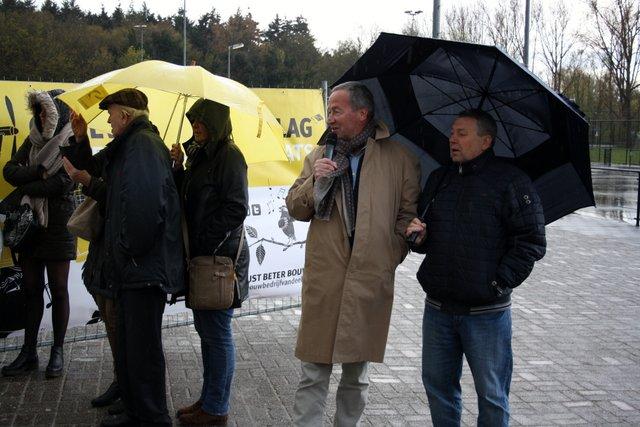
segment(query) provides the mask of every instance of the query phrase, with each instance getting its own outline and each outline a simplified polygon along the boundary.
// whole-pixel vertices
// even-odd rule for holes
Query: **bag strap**
[[[234,266],[237,265],[243,244],[245,235],[245,230],[244,223],[241,225],[242,229],[240,238],[237,252],[234,263]]]
[[[188,234],[188,230],[184,213],[181,213],[181,223],[183,234],[183,240],[185,248],[185,252],[188,260],[190,260],[189,239]],[[242,225],[241,236],[239,242],[237,253],[235,258],[234,265],[238,262],[241,251],[243,245],[245,234],[244,222]],[[228,233],[224,240],[220,243],[214,252],[213,256],[215,257],[215,253],[228,237],[230,233]]]
[[[190,254],[189,243],[188,230],[185,217],[184,210],[183,210],[181,214],[181,224],[183,235],[183,239],[184,247],[186,255],[187,263],[190,259]]]

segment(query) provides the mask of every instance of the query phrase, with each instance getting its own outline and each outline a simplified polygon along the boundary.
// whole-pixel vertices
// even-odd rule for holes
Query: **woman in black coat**
[[[29,136],[4,167],[3,174],[6,181],[16,187],[21,204],[30,204],[41,227],[36,236],[18,254],[19,263],[22,270],[26,300],[26,323],[24,344],[17,358],[10,364],[2,368],[2,375],[13,376],[38,367],[38,358],[36,348],[38,332],[44,309],[43,291],[45,286],[44,273],[46,269],[52,300],[52,314],[54,341],[46,373],[47,378],[60,376],[63,369],[63,345],[69,317],[69,300],[67,286],[70,263],[76,256],[76,239],[68,232],[66,224],[73,211],[73,183],[62,166],[62,159],[59,148],[67,145],[72,134],[68,108],[55,98],[62,90],[31,92],[28,96],[29,105],[33,113]]]
[[[189,240],[189,257],[195,257],[215,254],[235,259],[240,248],[240,254],[235,269],[238,282],[234,304],[227,310],[194,310],[194,323],[201,340],[203,363],[203,387],[199,400],[191,406],[179,410],[177,415],[181,423],[192,425],[221,425],[227,423],[231,383],[235,368],[235,350],[231,327],[233,308],[239,307],[248,294],[248,273],[249,259],[248,246],[242,232],[248,208],[248,193],[247,166],[243,155],[232,140],[229,108],[214,101],[199,99],[186,114],[193,128],[193,137],[183,145],[187,154],[186,171],[182,167],[183,154],[178,145],[173,146],[171,153],[174,161],[175,176],[182,200],[183,212],[186,222]]]

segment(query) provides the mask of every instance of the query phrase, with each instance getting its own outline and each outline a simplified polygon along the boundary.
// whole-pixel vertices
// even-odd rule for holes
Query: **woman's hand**
[[[170,156],[172,161],[172,167],[174,171],[178,171],[178,170],[182,169],[183,159],[184,161],[184,155],[180,147],[180,143],[176,143],[172,145],[170,152]]]
[[[79,170],[75,168],[69,160],[64,156],[62,160],[63,162],[63,166],[65,170],[69,176],[73,181],[77,183],[81,183],[85,187],[89,185],[91,180],[91,175],[85,170]]]

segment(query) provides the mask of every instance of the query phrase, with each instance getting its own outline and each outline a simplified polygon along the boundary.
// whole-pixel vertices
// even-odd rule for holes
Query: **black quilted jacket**
[[[422,213],[431,200],[425,216],[427,227],[427,235],[421,246],[412,248],[417,252],[427,253],[416,276],[429,298],[442,302],[442,310],[467,314],[471,308],[504,303],[508,303],[511,291],[525,280],[532,270],[535,261],[543,258],[546,248],[544,217],[541,202],[529,178],[519,169],[495,157],[491,150],[464,164],[443,167],[432,173],[421,196],[418,213]]]

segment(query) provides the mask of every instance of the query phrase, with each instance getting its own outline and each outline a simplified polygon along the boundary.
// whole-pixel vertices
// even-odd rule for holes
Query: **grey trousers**
[[[300,427],[311,427],[322,426],[323,417],[333,364],[321,364],[301,362],[301,379],[295,395],[294,414],[294,425]],[[336,395],[336,411],[334,425],[338,427],[357,426],[365,407],[367,400],[369,382],[368,377],[368,362],[342,363],[342,373]]]

